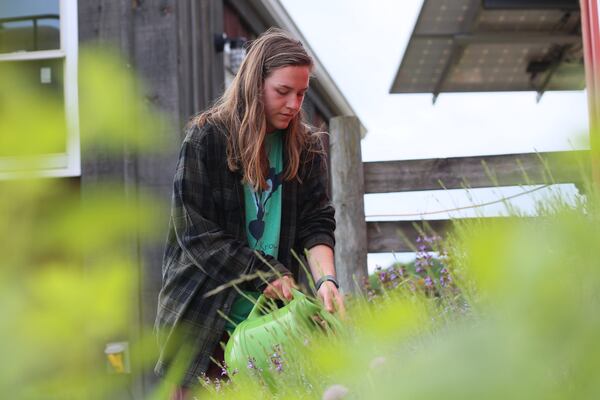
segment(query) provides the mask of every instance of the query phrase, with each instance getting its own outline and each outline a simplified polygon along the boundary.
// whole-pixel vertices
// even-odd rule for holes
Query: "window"
[[[50,176],[80,176],[80,163],[77,86],[77,56],[78,44],[77,21],[77,2],[70,0],[25,0],[23,1],[0,1],[0,76],[9,69],[15,69],[36,89],[58,101],[64,111],[64,125],[59,126],[60,131],[64,133],[64,140],[42,148],[34,146],[27,147],[24,153],[12,154],[5,149],[0,149],[0,178],[7,178],[17,176],[31,168],[32,161],[40,168],[35,170],[35,175]],[[35,108],[30,110],[32,118],[37,114]],[[0,132],[4,136],[18,133]]]

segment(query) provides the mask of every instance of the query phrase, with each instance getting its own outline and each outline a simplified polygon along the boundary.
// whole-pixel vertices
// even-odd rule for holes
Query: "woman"
[[[302,117],[301,106],[308,87],[313,62],[301,44],[279,29],[269,29],[251,44],[248,53],[231,85],[213,107],[192,119],[182,146],[175,177],[171,220],[163,266],[163,285],[160,293],[157,320],[161,355],[155,371],[163,376],[171,361],[184,354],[189,365],[180,384],[184,388],[195,385],[203,372],[214,376],[221,370],[210,364],[212,355],[221,356],[219,343],[233,327],[219,313],[226,314],[235,324],[246,318],[253,304],[227,283],[235,282],[249,296],[257,297],[262,293],[269,298],[292,299],[291,291],[301,272],[291,253],[292,248],[300,255],[308,250],[308,262],[320,298],[329,312],[344,311],[343,299],[338,290],[333,259],[335,219],[333,210],[326,193],[327,175],[320,137],[309,130]],[[223,285],[227,287],[210,296],[205,295]]]

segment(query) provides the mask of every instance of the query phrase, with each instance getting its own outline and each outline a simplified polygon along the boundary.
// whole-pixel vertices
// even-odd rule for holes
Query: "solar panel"
[[[509,5],[510,1],[452,0],[425,0],[391,90],[392,93],[433,93],[435,97],[442,92],[517,91],[536,91],[540,94],[547,90],[582,90],[585,84],[579,10],[566,4],[564,8],[556,8],[558,1],[538,1],[526,0],[518,4],[533,3],[530,10]]]

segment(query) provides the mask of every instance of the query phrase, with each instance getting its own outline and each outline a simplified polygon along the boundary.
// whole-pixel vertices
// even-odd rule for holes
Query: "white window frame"
[[[60,28],[60,50],[52,50],[6,53],[0,55],[0,62],[53,59],[62,59],[64,63],[63,75],[64,106],[67,130],[66,135],[67,140],[65,153],[49,154],[39,156],[19,157],[0,157],[0,179],[10,179],[33,176],[48,177],[72,177],[81,175],[79,123],[78,88],[77,82],[78,78],[78,13],[76,0],[59,0]]]

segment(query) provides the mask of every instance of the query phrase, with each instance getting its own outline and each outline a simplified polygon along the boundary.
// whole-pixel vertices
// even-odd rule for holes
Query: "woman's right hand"
[[[285,300],[289,301],[293,299],[292,288],[296,287],[294,280],[291,276],[286,275],[273,281],[269,283],[265,290],[263,291],[263,295],[268,298],[273,299]]]

